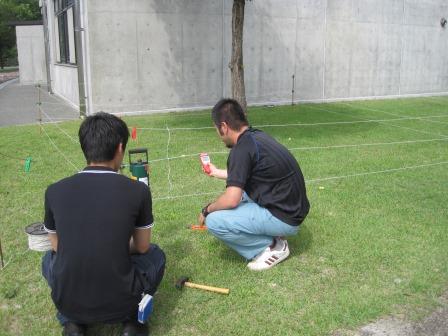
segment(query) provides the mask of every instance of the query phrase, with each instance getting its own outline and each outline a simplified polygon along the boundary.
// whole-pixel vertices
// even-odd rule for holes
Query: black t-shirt
[[[228,174],[227,187],[234,186],[242,188],[254,202],[270,211],[275,217],[288,224],[295,226],[299,225],[305,218],[309,211],[310,205],[306,195],[306,189],[303,175],[297,162],[293,155],[282,145],[265,133],[259,130],[249,128],[239,136],[235,146],[231,149],[227,163]]]
[[[132,180],[105,167],[87,167],[81,172],[49,186],[45,195],[45,227],[48,232],[56,233],[58,237],[58,248],[55,256],[52,276],[55,284],[52,290],[52,299],[60,312],[71,319],[82,323],[119,321],[128,316],[135,316],[144,286],[144,279],[131,263],[129,241],[135,229],[150,228],[153,224],[152,206],[149,188],[144,183]]]

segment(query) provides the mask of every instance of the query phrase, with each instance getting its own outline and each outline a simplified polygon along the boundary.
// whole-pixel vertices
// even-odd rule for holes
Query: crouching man
[[[107,113],[99,113],[85,119],[79,129],[79,141],[88,165],[83,171],[49,186],[45,194],[45,227],[48,232],[53,249],[43,257],[42,272],[51,289],[51,295],[58,312],[57,317],[64,328],[63,335],[81,336],[85,334],[86,325],[93,323],[124,323],[123,336],[148,335],[148,325],[137,323],[137,309],[143,293],[154,294],[164,274],[165,262],[164,252],[156,245],[150,244],[153,221],[151,196],[149,188],[142,182],[134,181],[117,173],[123,159],[129,135],[128,126],[120,119]]]
[[[249,269],[257,271],[268,269],[287,258],[290,252],[285,236],[297,234],[300,225],[308,213],[310,206],[306,193],[304,178],[297,162],[290,152],[266,133],[249,127],[245,114],[237,101],[230,99],[223,99],[216,104],[212,111],[212,118],[219,136],[225,145],[231,149],[227,162],[227,170],[220,170],[211,163],[209,176],[226,180],[226,191],[214,202],[203,208],[199,218],[200,223],[205,223],[211,233],[248,260]]]

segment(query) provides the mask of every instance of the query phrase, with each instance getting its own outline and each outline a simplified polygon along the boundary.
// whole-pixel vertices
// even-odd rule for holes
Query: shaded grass
[[[352,328],[383,315],[401,311],[403,307],[415,308],[435,304],[435,298],[448,286],[448,225],[448,173],[445,164],[426,168],[308,183],[308,191],[312,209],[299,234],[289,239],[292,255],[286,262],[265,273],[250,273],[241,258],[207,234],[189,232],[185,226],[194,222],[201,207],[214,198],[209,195],[154,201],[156,223],[152,239],[167,252],[168,262],[166,276],[156,297],[156,309],[151,319],[152,335],[255,335],[281,332],[290,335],[322,335],[341,328]],[[5,157],[0,161],[1,237],[8,266],[0,272],[0,335],[59,335],[48,288],[40,275],[40,254],[28,251],[23,229],[26,225],[43,218],[43,193],[48,184],[73,173],[73,169],[50,144],[47,137],[35,126],[0,128],[0,153],[20,158],[33,156],[32,171],[25,175],[21,161]],[[446,139],[448,124],[427,122],[422,120],[401,120],[386,122],[283,127],[270,127],[264,129],[289,148],[303,148],[294,150],[307,180],[448,161],[447,141],[342,148],[302,149],[306,147],[433,139]],[[435,120],[448,122],[448,99],[444,97],[291,106],[271,108],[257,107],[248,111],[253,125],[301,123],[315,123],[397,118],[386,113],[402,116],[446,116]],[[197,156],[151,163],[151,184],[154,198],[224,190],[224,183],[201,174]],[[225,166],[226,151],[213,129],[190,131],[171,131],[170,157],[209,151],[225,152],[210,156],[218,166]],[[212,126],[208,113],[194,112],[123,118],[130,126],[164,128]],[[166,158],[168,131],[142,131],[138,143],[131,142],[129,147],[149,147],[151,159]],[[77,167],[83,168],[84,162],[80,149],[56,125],[44,125],[49,136]],[[176,277],[188,275],[198,282],[231,288],[231,295],[225,297],[188,289],[180,293],[173,288]],[[79,121],[58,124],[60,128],[76,138]],[[117,334],[119,327],[95,327],[93,334]],[[169,189],[167,172],[170,166],[173,189]]]

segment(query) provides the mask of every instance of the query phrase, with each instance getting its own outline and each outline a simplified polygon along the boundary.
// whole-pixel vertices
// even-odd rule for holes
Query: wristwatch
[[[204,208],[202,208],[201,212],[204,217],[204,218],[208,216],[209,214],[208,210],[207,210],[209,205],[212,203],[207,204]]]

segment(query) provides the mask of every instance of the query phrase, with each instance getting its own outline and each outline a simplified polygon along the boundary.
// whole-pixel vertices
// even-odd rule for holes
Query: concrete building
[[[44,42],[44,31],[42,21],[25,21],[21,22],[10,22],[11,25],[15,26],[19,68],[19,76],[20,84],[24,85],[33,84],[41,84],[47,82],[46,71],[45,45]]]
[[[249,104],[280,104],[301,101],[324,101],[365,98],[444,94],[448,93],[448,28],[442,26],[443,18],[448,16],[448,2],[444,0],[258,0],[246,3],[244,42],[244,62],[247,99]],[[213,105],[219,98],[230,95],[230,73],[228,68],[231,46],[231,16],[232,0],[132,0],[128,1],[108,0],[42,0],[48,40],[51,88],[57,94],[89,114],[100,111],[133,113],[202,108]],[[294,74],[295,96],[291,97]]]

